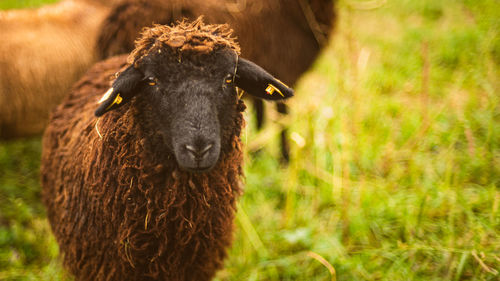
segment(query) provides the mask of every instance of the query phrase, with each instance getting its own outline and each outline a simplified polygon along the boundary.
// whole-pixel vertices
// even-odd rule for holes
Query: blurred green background
[[[255,132],[251,116],[244,140],[250,152],[265,147],[259,154],[249,153],[246,158],[246,190],[239,203],[235,241],[224,269],[218,275],[218,280],[500,280],[500,88],[500,2],[496,0],[370,0],[339,0],[336,34],[310,72],[305,75],[296,88],[296,97],[289,102],[294,114],[281,121],[274,112],[269,112],[271,121],[263,132]],[[63,272],[58,256],[58,248],[50,231],[40,199],[39,171],[40,138],[0,143],[0,280],[72,280]],[[278,163],[278,127],[283,123],[291,126],[293,160],[287,168]],[[0,9],[17,8],[55,1],[0,1]]]

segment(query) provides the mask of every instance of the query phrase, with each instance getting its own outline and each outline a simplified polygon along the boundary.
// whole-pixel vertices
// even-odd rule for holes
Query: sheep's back
[[[93,49],[95,45],[95,39],[99,25],[107,15],[109,8],[96,4],[83,1],[75,1],[69,0],[36,9],[16,10],[0,12],[0,71],[0,138],[8,138],[38,134],[42,131],[47,122],[50,110],[58,104],[74,82],[82,75],[95,60]]]

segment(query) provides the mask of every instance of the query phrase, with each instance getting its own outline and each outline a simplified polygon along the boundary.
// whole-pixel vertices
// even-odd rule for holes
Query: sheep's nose
[[[177,162],[182,169],[187,170],[193,172],[204,172],[209,170],[216,164],[219,157],[220,151],[220,142],[216,139],[209,139],[199,138],[197,139],[192,139],[188,142],[180,143],[176,146],[175,146],[174,150]]]
[[[208,145],[201,146],[189,145],[185,145],[185,149],[187,150],[188,154],[190,154],[195,160],[199,161],[203,160],[213,146],[213,144],[206,144]]]
[[[174,146],[174,151],[177,162],[182,169],[194,172],[204,172],[210,170],[217,162],[220,152],[220,140],[213,138],[195,137],[193,138],[189,138],[188,141],[180,143]]]

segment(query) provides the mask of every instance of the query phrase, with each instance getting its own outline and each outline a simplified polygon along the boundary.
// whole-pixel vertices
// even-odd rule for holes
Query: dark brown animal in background
[[[239,57],[239,47],[232,37],[228,25],[206,25],[199,20],[192,23],[183,22],[174,27],[158,26],[145,30],[127,64],[125,56],[115,57],[97,64],[80,80],[66,99],[55,111],[44,135],[41,172],[44,202],[48,209],[48,217],[64,258],[65,265],[76,276],[76,280],[194,280],[199,281],[210,280],[223,264],[227,248],[231,243],[236,199],[241,192],[242,156],[240,135],[244,124],[242,113],[246,107],[236,92],[236,86],[259,98],[280,100],[293,96],[293,91],[252,62]],[[113,74],[122,69],[108,91]],[[94,113],[99,97],[105,92],[97,109]]]
[[[0,139],[29,136],[40,134],[46,125],[50,110],[56,106],[74,83],[80,78],[96,59],[94,52],[96,36],[102,22],[109,12],[109,6],[118,1],[92,0],[65,0],[58,3],[35,9],[0,11],[0,79]]]
[[[244,0],[240,1],[230,0],[125,0],[115,7],[103,24],[101,33],[98,38],[97,53],[102,58],[128,52],[133,48],[133,42],[142,27],[148,26],[152,23],[169,24],[183,17],[195,18],[203,14],[207,23],[228,23],[234,29],[243,51],[243,56],[250,59],[276,75],[284,82],[289,85],[294,85],[303,73],[307,71],[318,55],[320,51],[327,43],[332,31],[335,19],[334,0]],[[263,102],[259,99],[255,99],[254,103],[257,111],[257,127],[261,128],[264,118]],[[282,130],[282,156],[284,160],[289,160],[289,153],[286,130]],[[285,114],[288,110],[284,104],[278,103],[278,111]]]

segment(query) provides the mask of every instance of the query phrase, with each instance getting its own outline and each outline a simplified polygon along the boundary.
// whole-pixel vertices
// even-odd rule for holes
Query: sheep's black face
[[[146,104],[151,110],[153,128],[164,136],[165,143],[175,155],[178,165],[185,170],[201,172],[211,169],[217,162],[222,148],[230,146],[235,124],[234,120],[238,115],[238,99],[235,86],[256,97],[273,100],[281,100],[294,96],[292,90],[254,63],[238,57],[234,51],[227,48],[206,54],[201,54],[194,51],[181,55],[170,53],[165,49],[153,51],[122,72],[114,82],[112,87],[102,98],[95,115],[100,116],[127,103],[135,97],[138,104]]]
[[[180,57],[176,60],[172,60],[172,55],[157,53],[144,58],[139,69],[143,73],[146,83],[143,96],[152,103],[157,119],[158,130],[164,135],[165,141],[171,148],[180,167],[186,170],[200,172],[209,170],[217,163],[222,145],[227,145],[229,136],[223,133],[230,130],[237,113],[237,96],[233,81],[237,57],[234,52],[227,50],[204,55]]]

